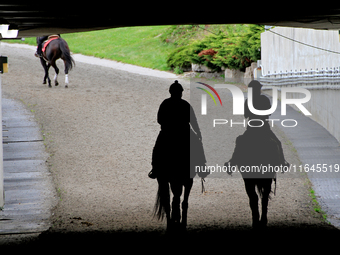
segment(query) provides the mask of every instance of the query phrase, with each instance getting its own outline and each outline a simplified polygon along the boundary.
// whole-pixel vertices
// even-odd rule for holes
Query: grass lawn
[[[117,28],[95,31],[78,33],[62,34],[62,37],[68,42],[70,49],[73,53],[79,53],[96,57],[110,59],[140,66],[161,70],[169,70],[166,64],[167,57],[171,50],[175,48],[174,44],[162,43],[159,37],[168,26],[146,26],[144,27],[129,27]],[[36,45],[36,38],[26,38],[25,43]]]

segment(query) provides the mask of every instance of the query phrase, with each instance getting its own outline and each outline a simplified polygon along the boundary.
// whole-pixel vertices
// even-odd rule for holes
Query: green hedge
[[[261,40],[260,36],[263,31],[264,33],[264,26],[258,25],[244,25],[243,29],[238,32],[234,33],[231,31],[220,31],[217,33],[212,33],[201,39],[192,40],[185,45],[177,48],[170,53],[167,60],[167,65],[174,70],[182,70],[190,66],[192,63],[204,65],[216,71],[220,71],[222,67],[224,68],[245,70],[251,63],[261,58]]]

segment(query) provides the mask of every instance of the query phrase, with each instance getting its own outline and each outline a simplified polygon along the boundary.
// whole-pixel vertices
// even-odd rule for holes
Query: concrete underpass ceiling
[[[64,33],[88,31],[109,28],[130,26],[186,24],[257,24],[324,29],[340,29],[340,3],[334,2],[325,6],[315,4],[294,6],[286,2],[284,4],[272,2],[269,6],[259,2],[244,2],[239,5],[222,2],[209,5],[204,1],[202,5],[192,2],[188,3],[164,2],[158,5],[141,2],[118,2],[96,1],[89,4],[84,1],[81,5],[72,3],[68,5],[66,1],[37,1],[32,3],[25,1],[12,0],[7,3],[0,3],[0,24],[10,24],[9,29],[19,29],[18,37],[32,37],[56,33]]]

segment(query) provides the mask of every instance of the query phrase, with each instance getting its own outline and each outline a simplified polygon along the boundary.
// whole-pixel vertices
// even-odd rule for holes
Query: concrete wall
[[[292,70],[319,69],[329,67],[340,67],[340,55],[324,51],[294,42],[269,31],[267,31],[261,34],[261,58],[264,74],[277,72],[278,73]],[[295,40],[315,46],[333,51],[340,52],[339,34],[338,31],[320,30],[298,28],[276,27],[271,30],[271,31]]]
[[[0,144],[1,142],[0,151],[0,208],[4,206],[4,183],[3,166],[3,149],[2,132],[2,128],[1,126],[0,133]],[[1,81],[1,73],[0,76],[0,119],[2,123],[2,98]]]
[[[340,67],[340,54],[336,54],[313,48],[292,41],[267,31],[261,34],[261,63],[265,76],[270,72],[271,74],[294,70],[319,70],[329,68]],[[338,111],[340,108],[340,93],[339,84],[319,83],[316,84],[308,81],[304,84],[311,93],[311,100],[303,105],[312,113],[311,118],[323,126],[340,142],[340,115]],[[295,40],[333,51],[340,52],[340,48],[339,35],[338,31],[317,30],[309,29],[295,28],[275,27],[272,31]],[[275,76],[267,76],[269,80],[273,80],[272,84],[280,84],[275,82]],[[304,95],[292,93],[291,96],[297,98]],[[297,83],[289,86],[302,86]],[[315,80],[317,78],[310,78]]]
[[[254,74],[253,76],[254,71],[257,67],[257,63],[252,61],[251,66],[247,67],[245,72],[235,69],[226,69],[225,72],[225,82],[227,83],[229,82],[242,83],[246,85],[248,85],[254,78]]]
[[[309,89],[311,94],[311,98],[309,102],[303,104],[309,112],[313,115],[309,117],[327,129],[338,141],[340,144],[340,115],[338,111],[340,104],[340,89]],[[300,98],[305,96],[300,93],[289,93],[289,98]],[[295,110],[299,110],[299,109],[292,105]],[[279,99],[281,96],[279,91],[279,93]],[[270,95],[272,93],[267,93]]]
[[[340,102],[340,90],[329,90],[331,89],[326,90],[322,89],[323,90],[310,90],[311,94],[311,100],[305,104],[307,109],[311,109],[310,110],[312,114],[312,118],[323,126],[340,142],[340,115],[339,111],[340,105],[339,100]]]

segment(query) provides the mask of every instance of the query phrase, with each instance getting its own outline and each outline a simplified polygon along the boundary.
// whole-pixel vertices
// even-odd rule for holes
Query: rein
[[[205,179],[203,178],[201,178],[202,189],[202,193],[205,193],[206,192],[205,189],[204,185]]]
[[[45,57],[43,53],[41,57],[45,60],[45,61],[49,63],[49,60],[46,58]]]

